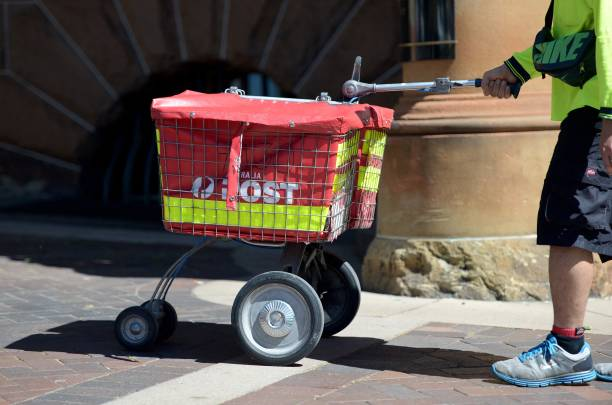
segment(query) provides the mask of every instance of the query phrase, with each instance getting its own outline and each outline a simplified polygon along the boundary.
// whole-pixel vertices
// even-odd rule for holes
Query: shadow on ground
[[[78,234],[74,239],[27,236],[0,235],[0,256],[5,256],[13,260],[40,264],[51,267],[71,268],[80,273],[108,277],[159,277],[182,255],[189,250],[189,246],[153,244],[105,242],[78,239]],[[283,249],[255,247],[234,241],[217,239],[211,246],[207,246],[191,258],[182,273],[183,277],[214,279],[234,279],[245,280],[264,271],[279,270],[279,260]],[[373,236],[372,230],[346,232],[333,244],[326,244],[326,250],[332,251],[345,260],[349,261],[358,274],[369,243]]]
[[[239,363],[244,364],[249,362],[237,342],[232,325],[201,322],[180,322],[174,335],[170,341],[158,345],[152,352],[140,353],[125,351],[113,337],[113,321],[78,321],[51,329],[44,333],[31,335],[8,345],[7,348],[33,352],[58,352],[88,355],[101,355],[111,358],[123,358],[128,359],[132,356],[166,359],[190,359],[203,363]],[[460,378],[486,378],[490,376],[488,368],[491,363],[505,358],[490,354],[471,351],[433,348],[416,348],[391,345],[379,339],[358,337],[333,337],[321,341],[313,353],[308,357],[327,362],[361,369],[378,370],[387,370],[414,374]],[[354,352],[338,358],[338,353],[346,352],[349,347],[361,348]]]

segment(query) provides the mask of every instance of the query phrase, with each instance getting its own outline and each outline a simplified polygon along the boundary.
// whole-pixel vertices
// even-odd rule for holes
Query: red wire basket
[[[385,136],[392,119],[392,110],[368,105],[249,97],[233,94],[204,94],[189,91],[176,96],[154,100],[152,110],[156,125],[159,160],[163,223],[167,231],[186,234],[269,242],[317,242],[333,240],[349,227],[362,228],[372,225]]]

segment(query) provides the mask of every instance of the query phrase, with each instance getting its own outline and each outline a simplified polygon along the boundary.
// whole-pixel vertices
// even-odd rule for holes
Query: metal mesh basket
[[[356,178],[356,182],[351,205],[349,227],[351,229],[366,229],[372,226],[375,216],[377,197],[385,147],[387,138],[387,132],[383,130],[379,130],[361,129],[362,134],[358,151],[358,168]]]
[[[239,167],[234,209],[226,203],[234,197],[227,195],[231,180],[227,178],[235,159],[232,155],[232,145],[241,122],[200,119],[158,119],[156,123],[160,173],[163,222],[167,231],[179,233],[241,239],[256,241],[291,242],[329,241],[338,237],[348,227],[353,191],[357,185],[358,157],[361,130],[352,130],[342,135],[271,131],[262,126],[253,126],[240,137]]]

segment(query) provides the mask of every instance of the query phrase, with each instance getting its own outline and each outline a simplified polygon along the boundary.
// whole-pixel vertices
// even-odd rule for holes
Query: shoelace
[[[547,361],[548,361],[557,350],[555,346],[556,341],[553,336],[548,336],[546,340],[541,343],[518,356],[519,360],[523,362],[540,354],[542,354]]]

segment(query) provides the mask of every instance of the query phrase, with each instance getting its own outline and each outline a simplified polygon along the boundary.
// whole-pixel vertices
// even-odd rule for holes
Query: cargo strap
[[[227,209],[234,211],[236,210],[236,204],[238,200],[238,194],[241,160],[242,144],[243,136],[249,123],[243,122],[238,128],[236,132],[232,134],[227,176],[228,182],[227,188],[226,203]]]

